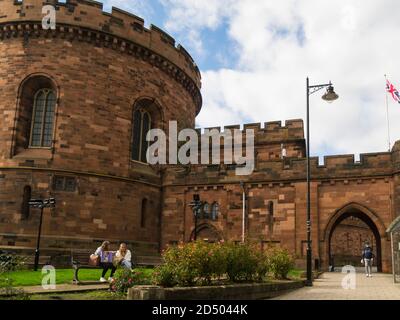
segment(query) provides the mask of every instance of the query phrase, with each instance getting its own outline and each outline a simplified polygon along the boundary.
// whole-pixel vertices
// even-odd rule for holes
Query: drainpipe
[[[242,189],[242,205],[243,209],[242,214],[242,243],[246,242],[245,241],[245,226],[246,218],[245,220],[246,206],[246,200],[245,185],[243,181],[242,182],[241,180],[240,185]]]
[[[392,268],[393,278],[395,285],[397,282],[396,275],[395,264],[394,253],[395,255],[394,246],[393,231],[390,232],[391,238],[391,245],[392,261]]]

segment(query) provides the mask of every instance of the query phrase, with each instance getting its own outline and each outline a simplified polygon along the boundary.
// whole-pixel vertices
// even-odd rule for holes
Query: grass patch
[[[6,273],[1,277],[6,277],[13,280],[13,286],[17,287],[21,286],[38,286],[42,284],[42,280],[43,276],[41,271],[21,270],[23,271],[18,271]],[[79,279],[82,281],[97,281],[100,279],[102,271],[101,269],[83,269],[79,271]],[[73,279],[74,270],[70,269],[56,269],[56,284],[64,284],[71,283]],[[146,275],[151,276],[153,272],[153,269],[143,268],[139,268],[134,270],[140,271]],[[107,271],[106,277],[108,277],[111,271]]]
[[[288,278],[294,280],[298,280],[303,279],[304,274],[304,270],[298,269],[294,269],[290,271],[289,270],[288,277]]]

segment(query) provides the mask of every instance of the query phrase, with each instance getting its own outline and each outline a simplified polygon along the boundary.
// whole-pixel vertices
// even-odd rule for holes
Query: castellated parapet
[[[277,142],[281,143],[290,140],[300,140],[304,139],[304,131],[303,120],[299,119],[292,120],[287,120],[283,126],[281,121],[267,122],[263,125],[260,123],[243,124],[243,131],[241,129],[241,125],[231,125],[222,127],[216,127],[204,128],[210,130],[216,130],[221,133],[228,132],[233,132],[233,130],[241,130],[243,137],[247,136],[246,135],[246,130],[254,130],[255,143],[268,143]]]

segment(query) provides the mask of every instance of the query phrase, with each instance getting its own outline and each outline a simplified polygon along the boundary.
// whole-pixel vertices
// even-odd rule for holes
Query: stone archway
[[[207,223],[198,226],[196,231],[197,239],[197,240],[201,240],[209,242],[218,242],[223,240],[223,238],[222,234],[218,231],[216,227]],[[195,237],[194,238],[195,233],[194,229],[191,234],[191,238],[189,239],[193,240]]]
[[[340,224],[347,219],[353,217],[362,221],[369,228],[373,235],[375,239],[376,249],[376,265],[379,273],[383,271],[382,262],[382,240],[385,236],[385,229],[384,225],[377,215],[367,208],[359,204],[355,203],[351,203],[336,211],[333,215],[329,221],[327,225],[324,233],[326,260],[324,260],[328,262],[332,252],[332,237],[335,231]]]

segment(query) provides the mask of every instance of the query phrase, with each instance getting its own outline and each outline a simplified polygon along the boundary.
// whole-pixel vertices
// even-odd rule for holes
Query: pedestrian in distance
[[[372,277],[372,266],[374,258],[373,250],[372,249],[368,243],[364,245],[366,246],[365,247],[362,252],[362,258],[361,263],[365,265],[366,278],[367,277]]]

